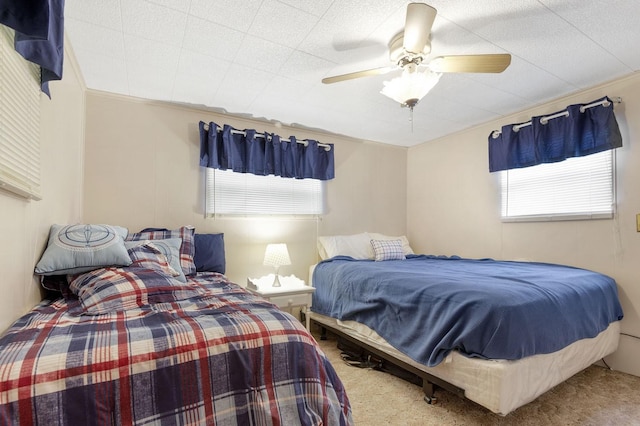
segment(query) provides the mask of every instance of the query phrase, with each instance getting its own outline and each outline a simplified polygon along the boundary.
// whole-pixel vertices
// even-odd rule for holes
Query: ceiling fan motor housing
[[[388,45],[389,49],[389,57],[392,62],[403,68],[409,64],[413,64],[417,67],[431,51],[431,43],[428,39],[422,52],[409,52],[405,50],[403,46],[404,38],[404,31],[401,31],[392,38]]]

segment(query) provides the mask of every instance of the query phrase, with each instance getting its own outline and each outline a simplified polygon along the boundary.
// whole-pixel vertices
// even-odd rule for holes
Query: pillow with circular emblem
[[[124,239],[129,231],[125,228],[117,226],[98,224],[89,224],[61,225],[53,224],[50,229],[49,237],[46,249],[35,268],[35,274],[42,275],[54,275],[75,274],[109,266],[129,266],[132,262],[124,243]]]

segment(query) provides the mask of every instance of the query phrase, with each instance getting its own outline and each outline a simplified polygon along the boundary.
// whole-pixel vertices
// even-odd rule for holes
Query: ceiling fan
[[[412,109],[422,97],[426,95],[439,80],[441,73],[500,73],[508,67],[511,61],[511,54],[495,54],[440,56],[425,62],[425,58],[431,53],[431,29],[437,13],[436,9],[424,3],[408,3],[407,10],[405,28],[391,39],[388,45],[391,65],[324,78],[321,82],[329,84],[364,77],[385,74],[399,68],[403,70],[402,75],[384,83],[385,85],[381,93]],[[422,71],[417,67],[425,65],[426,69]]]

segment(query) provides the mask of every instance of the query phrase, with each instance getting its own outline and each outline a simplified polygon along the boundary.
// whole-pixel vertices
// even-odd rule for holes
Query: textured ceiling
[[[501,74],[444,74],[434,89],[416,106],[411,123],[409,110],[379,93],[385,81],[401,72],[326,85],[320,82],[323,77],[389,65],[387,42],[404,27],[407,0],[66,0],[65,17],[66,28],[88,88],[149,99],[177,102],[222,109],[231,113],[320,129],[357,138],[404,146],[425,142],[630,73],[640,69],[640,9],[636,0],[432,0],[427,3],[439,10],[432,29],[432,56],[461,54],[511,53],[513,63]]]

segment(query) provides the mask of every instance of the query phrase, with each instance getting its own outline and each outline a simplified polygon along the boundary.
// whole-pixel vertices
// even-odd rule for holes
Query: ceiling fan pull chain
[[[410,113],[409,120],[411,124],[411,131],[413,134],[414,126],[414,121],[413,119],[414,109],[412,106],[410,109]]]

